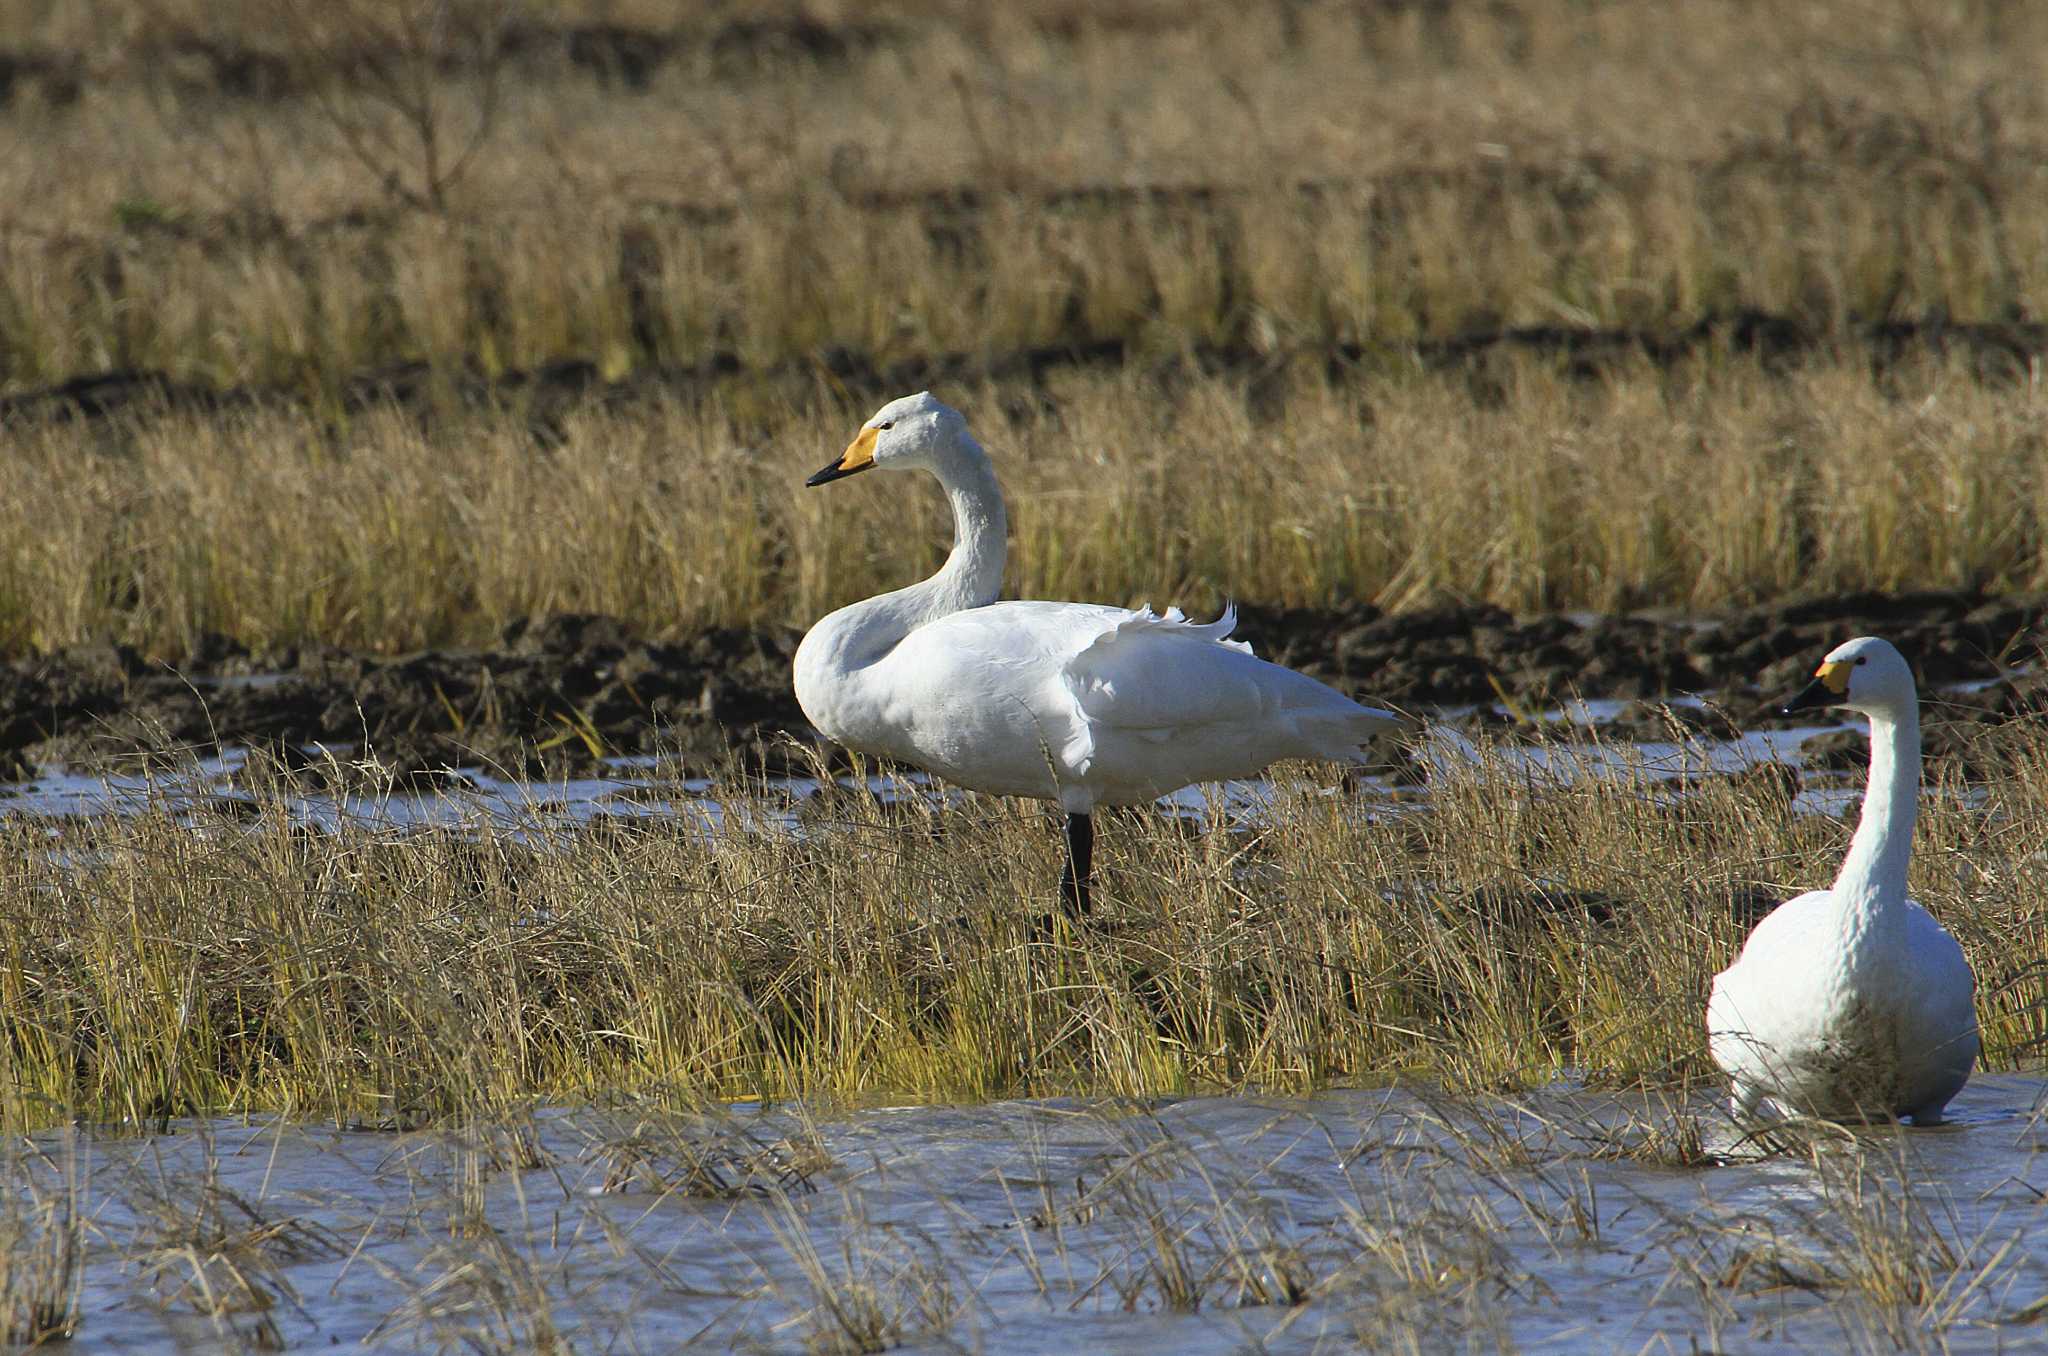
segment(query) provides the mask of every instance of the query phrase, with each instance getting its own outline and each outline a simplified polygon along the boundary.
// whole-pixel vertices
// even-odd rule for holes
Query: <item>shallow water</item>
[[[547,782],[523,782],[496,776],[482,768],[456,769],[467,779],[468,788],[436,794],[304,794],[289,798],[296,819],[326,831],[348,824],[405,828],[483,825],[516,830],[545,822],[570,827],[604,818],[663,816],[689,811],[715,827],[719,811],[709,779],[649,780],[639,765],[645,760],[619,759],[618,775]],[[254,806],[258,799],[234,783],[247,751],[229,749],[217,756],[196,760],[186,768],[130,774],[49,770],[0,800],[0,815],[37,815],[55,818],[109,814],[132,814],[156,807],[176,812]]]
[[[307,792],[285,800],[295,821],[330,833],[345,826],[404,829],[432,827],[485,829],[517,837],[543,836],[607,820],[661,817],[681,819],[715,833],[736,808],[752,827],[798,828],[800,804],[822,789],[814,779],[788,778],[770,783],[771,798],[737,800],[707,779],[666,776],[658,759],[642,756],[607,759],[608,775],[549,782],[514,780],[480,766],[453,769],[461,781],[431,794]],[[0,789],[0,817],[33,816],[51,820],[167,809],[174,814],[253,813],[261,798],[238,783],[247,751],[234,747],[178,768],[123,774],[47,769],[32,782]],[[1603,737],[1502,747],[1499,755],[1559,781],[1605,776],[1628,777],[1652,786],[1704,775],[1724,775],[1771,763],[1797,764],[1802,741],[1851,726],[1837,723],[1747,732],[1733,739],[1672,742]],[[1232,822],[1257,821],[1280,793],[1274,782],[1261,778],[1184,788],[1157,801],[1159,809],[1204,821],[1217,814]],[[1421,757],[1442,769],[1480,757],[1480,746],[1450,723],[1429,725],[1418,748]],[[1582,701],[1535,714],[1539,723],[1591,733],[1633,702]],[[867,778],[866,788],[882,799],[961,797],[918,773]],[[1388,777],[1368,777],[1359,812],[1368,816],[1416,808],[1413,791],[1397,797]],[[1857,802],[1859,789],[1826,786],[1800,791],[1796,810],[1834,814]],[[1699,699],[1678,697],[1673,706],[1701,706]],[[348,767],[347,751],[338,751],[340,768]],[[1469,707],[1444,712],[1454,718]]]
[[[181,1123],[154,1137],[41,1136],[12,1166],[17,1206],[28,1178],[46,1199],[72,1183],[85,1221],[82,1318],[74,1351],[224,1350],[251,1340],[320,1348],[529,1350],[552,1331],[580,1350],[830,1346],[856,1333],[909,1350],[1172,1352],[1515,1349],[1537,1351],[2015,1350],[2043,1338],[2026,1316],[2048,1289],[2048,1080],[2010,1075],[1975,1079],[1946,1128],[1837,1131],[1766,1159],[1711,1105],[1559,1089],[1518,1099],[1457,1099],[1397,1090],[1333,1092],[1305,1100],[1207,1097],[1139,1104],[1060,1101],[867,1110],[819,1122],[742,1107],[712,1115],[542,1110],[521,1131],[399,1134],[247,1122]],[[1646,1148],[1691,1126],[1706,1150],[1674,1155]],[[194,1228],[189,1219],[210,1200],[218,1227]]]

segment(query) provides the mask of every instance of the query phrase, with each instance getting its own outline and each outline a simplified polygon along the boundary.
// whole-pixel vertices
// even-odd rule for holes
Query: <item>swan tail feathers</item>
[[[1318,749],[1321,757],[1333,762],[1365,765],[1375,761],[1364,747],[1379,735],[1409,727],[1413,722],[1394,713],[1375,708],[1359,706],[1348,712],[1307,717],[1300,721],[1297,728],[1304,742]]]

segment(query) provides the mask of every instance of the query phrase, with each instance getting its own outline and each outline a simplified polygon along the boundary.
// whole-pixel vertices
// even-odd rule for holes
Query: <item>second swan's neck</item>
[[[946,562],[933,576],[913,585],[852,605],[829,619],[841,635],[841,667],[859,667],[885,654],[915,628],[940,617],[993,602],[1001,588],[1006,556],[1007,518],[1001,490],[988,459],[977,444],[963,435],[964,443],[931,468],[948,495],[954,520],[955,542]]]
[[[1916,820],[1921,767],[1921,744],[1916,701],[1899,713],[1871,715],[1871,766],[1859,824],[1834,885],[1835,896],[1845,907],[1860,913],[1870,913],[1904,901],[1906,877]]]

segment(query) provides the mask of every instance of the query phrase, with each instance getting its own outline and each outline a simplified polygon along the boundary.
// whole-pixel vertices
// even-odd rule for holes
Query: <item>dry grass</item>
[[[10,1145],[1,1171],[8,1186],[0,1210],[0,1344],[10,1349],[32,1349],[69,1340],[80,1324],[83,1271],[84,1210],[89,1192],[89,1175],[80,1175],[78,1160],[67,1139],[62,1163],[51,1161],[38,1165],[54,1170],[41,1173],[23,1162],[29,1156],[18,1143]]]
[[[1681,799],[1625,777],[1556,785],[1501,756],[1435,778],[1430,809],[1363,818],[1350,797],[1289,790],[1258,829],[1120,814],[1104,827],[1100,926],[1044,935],[1058,845],[1038,806],[973,799],[955,808],[845,793],[800,836],[678,823],[615,824],[568,836],[487,826],[408,834],[357,826],[328,835],[295,827],[276,800],[235,816],[172,808],[58,826],[16,818],[5,827],[0,1012],[15,1035],[0,1054],[7,1121],[26,1125],[77,1116],[147,1125],[184,1112],[257,1109],[394,1123],[660,1083],[714,1096],[982,1098],[1019,1093],[1319,1086],[1418,1071],[1469,1089],[1544,1082],[1569,1067],[1606,1081],[1682,1086],[1706,1073],[1700,1014],[1709,976],[1736,951],[1744,926],[1730,902],[1757,881],[1787,895],[1832,873],[1849,826],[1788,813],[1782,794],[1757,783],[1708,780]],[[1962,939],[1979,972],[1987,1067],[2038,1057],[2048,1032],[2048,972],[2028,960],[2048,948],[2039,878],[2048,768],[2036,742],[2019,742],[1975,809],[1935,795],[1924,818],[1913,886]],[[787,1169],[773,1157],[685,1170],[741,1191]]]
[[[219,1180],[217,1159],[209,1147],[203,1171],[195,1178],[168,1171],[162,1162],[138,1162],[126,1182],[122,1198],[137,1221],[127,1252],[145,1287],[166,1312],[190,1312],[206,1319],[214,1337],[231,1349],[285,1350],[273,1311],[283,1304],[303,1311],[303,1300],[288,1275],[288,1266],[311,1259],[343,1255],[344,1244],[305,1212],[279,1216],[274,1203],[250,1198]]]
[[[1685,1215],[1667,1211],[1662,1248],[1674,1262],[1674,1276],[1689,1275],[1702,1294],[1725,1296],[1716,1306],[1730,1319],[1744,1300],[1798,1294],[1824,1298],[1837,1307],[1847,1348],[1875,1351],[1928,1348],[1930,1334],[1938,1336],[1968,1321],[1964,1315],[2000,1303],[2023,1265],[2025,1230],[1994,1227],[1972,1232],[1957,1217],[1956,1204],[1939,1181],[1926,1180],[1905,1141],[1862,1143],[1834,1128],[1793,1153],[1811,1175],[1812,1189],[1796,1199],[1772,1199],[1767,1210]],[[2027,1322],[2024,1313],[2006,1322]]]
[[[1653,0],[1617,4],[1026,6],[909,3],[823,12],[826,47],[734,57],[716,34],[792,24],[793,9],[764,3],[709,16],[569,3],[199,5],[157,0],[117,24],[78,23],[82,9],[25,3],[6,30],[76,61],[77,97],[49,99],[25,79],[0,146],[0,383],[20,385],[114,365],[331,394],[346,373],[408,357],[496,370],[580,355],[613,372],[733,353],[754,364],[806,358],[824,345],[886,358],[1113,336],[1164,351],[1192,342],[1382,342],[1494,323],[1668,325],[1756,306],[1832,331],[1850,318],[1933,313],[1986,320],[2042,313],[2048,294],[2043,15],[2024,5],[1897,0],[1697,7],[1679,25]],[[675,50],[638,85],[568,59],[562,42],[503,43],[507,27],[556,33],[597,20],[641,26]],[[264,57],[282,85],[267,97],[236,91],[217,59],[221,51]],[[460,16],[423,35],[392,21],[407,12]]]
[[[1370,1121],[1347,1159],[1356,1206],[1346,1202],[1346,1226],[1360,1246],[1345,1272],[1324,1282],[1330,1290],[1366,1285],[1376,1293],[1377,1323],[1393,1327],[1411,1313],[1464,1337],[1497,1326],[1502,1301],[1528,1303],[1544,1293],[1543,1266],[1623,1251],[1653,1276],[1668,1262],[1656,1299],[1688,1307],[1684,1328],[1716,1350],[1745,1328],[1756,1336],[1819,1314],[1845,1351],[1945,1350],[1951,1337],[2005,1309],[2004,1322],[2028,1322],[2029,1314],[2008,1309],[2010,1293],[2027,1294],[2026,1220],[1997,1215],[1968,1224],[1954,1185],[1928,1173],[1909,1135],[1857,1133],[1818,1121],[1788,1127],[1773,1146],[1761,1150],[1724,1118],[1680,1106],[1595,1108],[1596,1098],[1552,1099],[1541,1107],[1512,1099],[1433,1096],[1423,1113]],[[1732,1145],[1712,1155],[1672,1159],[1670,1145],[1698,1143],[1701,1134]],[[1786,1189],[1754,1194],[1759,1159]],[[1617,1174],[1605,1167],[1618,1154],[1654,1171]],[[1725,1172],[1686,1190],[1685,1177],[1709,1167]]]
[[[609,1109],[608,1122],[599,1122],[592,1135],[591,1156],[606,1164],[601,1189],[608,1192],[627,1191],[713,1200],[730,1200],[799,1194],[815,1190],[814,1179],[833,1165],[813,1125],[804,1124],[773,1138],[714,1104],[677,1109],[658,1099],[632,1097]]]
[[[0,146],[0,390],[116,366],[274,392],[289,411],[141,419],[99,432],[14,421],[0,478],[0,653],[117,638],[175,657],[208,629],[258,644],[316,639],[387,649],[482,639],[511,617],[573,606],[657,627],[809,620],[931,563],[944,530],[930,495],[907,524],[861,490],[804,497],[794,485],[867,412],[834,375],[866,364],[1117,340],[1126,372],[946,391],[990,438],[1018,502],[1016,591],[1051,596],[1290,602],[1483,598],[1516,607],[1718,604],[1809,588],[2044,585],[2039,382],[2021,343],[1997,377],[1936,359],[1893,370],[1853,336],[1887,318],[2026,319],[2048,303],[2048,102],[2036,77],[2048,52],[2048,10],[1983,1],[1841,0],[1805,6],[1610,4],[978,6],[941,0],[802,12],[767,3],[681,17],[663,5],[537,4],[139,5],[102,24],[85,9],[8,0],[3,31],[78,78],[19,77]],[[1589,384],[1545,358],[1500,358],[1453,377],[1415,373],[1409,341],[1504,325],[1683,327],[1753,307],[1791,320],[1822,348],[1783,377],[1710,343],[1668,370],[1623,361]],[[456,411],[456,378],[579,358],[614,379],[733,358],[739,374],[677,397],[535,418]],[[413,359],[432,367],[429,426],[352,405],[352,376]],[[666,54],[639,79],[574,57],[566,33],[633,27]],[[1183,359],[1221,347],[1257,366],[1241,379],[1190,377]]]
[[[1736,358],[1579,383],[1540,357],[1501,358],[1481,376],[1393,372],[1351,388],[1331,385],[1308,363],[1253,397],[1239,378],[1064,375],[1040,401],[1002,384],[952,391],[997,459],[1013,507],[1012,595],[1219,607],[1226,597],[1305,605],[1366,599],[1391,608],[1475,598],[1519,608],[1731,605],[1792,591],[1935,587],[2048,588],[2048,502],[2040,398],[2028,387],[1981,384],[1958,363],[1916,362],[1875,381],[1854,355],[1778,376]],[[261,646],[317,641],[388,650],[489,640],[508,620],[558,610],[606,611],[652,632],[717,624],[810,623],[832,606],[907,582],[932,568],[951,539],[941,495],[909,480],[804,491],[801,483],[871,411],[834,398],[801,409],[780,398],[750,408],[724,398],[583,409],[544,440],[514,411],[421,422],[391,411],[333,428],[288,410],[15,428],[0,475],[0,653],[112,638],[176,659],[212,630]]]

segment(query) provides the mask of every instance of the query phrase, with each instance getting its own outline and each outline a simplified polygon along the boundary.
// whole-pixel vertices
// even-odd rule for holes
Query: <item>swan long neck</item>
[[[815,627],[805,643],[808,649],[815,637],[820,660],[841,673],[861,668],[893,650],[911,631],[937,618],[993,602],[1000,591],[1006,558],[1007,518],[1000,487],[984,451],[965,433],[960,442],[935,459],[930,467],[950,498],[955,526],[955,543],[946,561],[935,574],[921,582],[845,607]]]
[[[912,626],[961,610],[984,606],[994,601],[1000,591],[1006,560],[1007,518],[1003,497],[989,460],[969,436],[957,453],[932,467],[948,496],[954,517],[955,543],[945,563],[931,578],[898,593],[913,598],[918,615],[908,623]]]
[[[1906,878],[1916,820],[1921,769],[1921,747],[1917,701],[1897,712],[1871,712],[1871,766],[1859,824],[1834,885],[1835,896],[1850,910],[1869,914],[1906,900]]]

